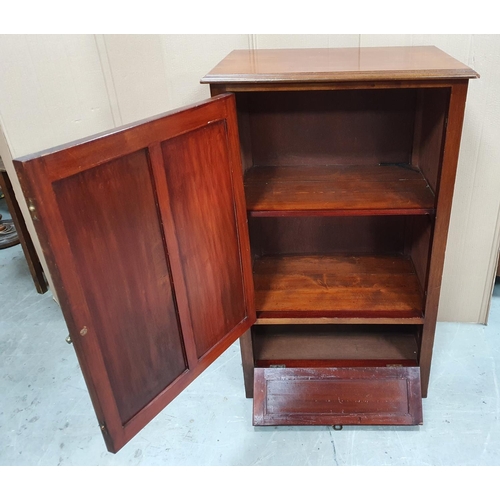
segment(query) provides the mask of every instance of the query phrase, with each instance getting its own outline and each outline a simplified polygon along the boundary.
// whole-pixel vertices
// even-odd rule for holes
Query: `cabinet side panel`
[[[181,340],[164,243],[156,209],[156,204],[147,156],[145,149],[54,182],[53,188],[80,281],[92,319],[121,421],[125,423],[177,378],[186,368],[184,349]]]
[[[441,170],[438,185],[436,215],[429,268],[425,312],[426,319],[422,335],[422,342],[420,358],[422,385],[422,394],[426,397],[429,382],[431,362],[442,277],[447,238],[460,145],[468,84],[467,79],[456,83],[452,86],[449,104],[448,123],[445,132]]]
[[[240,93],[235,95],[237,106],[237,115],[240,145],[241,156],[243,171],[244,172],[250,169],[253,165],[250,122],[250,116],[248,108],[248,93]]]
[[[424,216],[411,217],[410,235],[409,242],[410,247],[409,251],[422,291],[425,291],[427,287],[428,274],[433,230],[433,218]]]
[[[240,250],[232,181],[228,155],[226,121],[220,120],[162,143],[162,148],[171,207],[182,267],[198,357],[202,356],[247,316]]]
[[[433,191],[437,193],[443,149],[445,120],[447,115],[450,96],[450,92],[449,88],[442,88],[438,89],[420,89],[417,107],[417,119],[415,134],[415,142],[413,154],[413,161],[420,169]]]

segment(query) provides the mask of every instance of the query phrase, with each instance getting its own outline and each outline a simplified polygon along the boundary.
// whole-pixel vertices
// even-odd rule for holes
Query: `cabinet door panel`
[[[201,357],[218,342],[246,316],[237,223],[234,205],[230,170],[216,167],[228,163],[226,122],[219,121],[162,143],[162,148],[173,219],[191,316],[197,357]]]
[[[174,302],[166,254],[157,212],[146,151],[142,150],[55,182],[53,188],[81,286],[88,307],[122,424],[126,422],[164,389],[187,368]],[[133,192],[133,207],[130,199]]]
[[[226,95],[177,111],[19,160],[15,163],[53,278],[58,296],[108,449],[114,452],[122,447],[250,326],[255,320],[248,237],[233,95]]]

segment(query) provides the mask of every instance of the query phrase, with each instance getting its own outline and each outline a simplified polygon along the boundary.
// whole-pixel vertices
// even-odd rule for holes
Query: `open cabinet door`
[[[114,453],[121,448],[247,329],[255,322],[250,255],[234,95],[223,95],[199,104],[15,161],[16,168],[55,283],[56,290],[108,449]]]

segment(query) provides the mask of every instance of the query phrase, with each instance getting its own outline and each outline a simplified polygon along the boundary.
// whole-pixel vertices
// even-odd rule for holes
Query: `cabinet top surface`
[[[434,46],[417,46],[415,47],[376,47],[313,49],[280,49],[234,50],[201,80],[202,83],[223,83],[298,82],[352,81],[381,80],[391,80],[454,79],[475,78],[479,76],[475,71]]]

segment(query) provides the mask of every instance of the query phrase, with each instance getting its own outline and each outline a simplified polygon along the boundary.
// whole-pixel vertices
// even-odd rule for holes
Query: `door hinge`
[[[103,423],[99,423],[99,425],[100,429],[103,434],[107,434],[108,432],[105,424]]]
[[[30,212],[32,219],[35,221],[39,220],[37,210],[33,200],[34,199],[28,198],[28,208]]]

